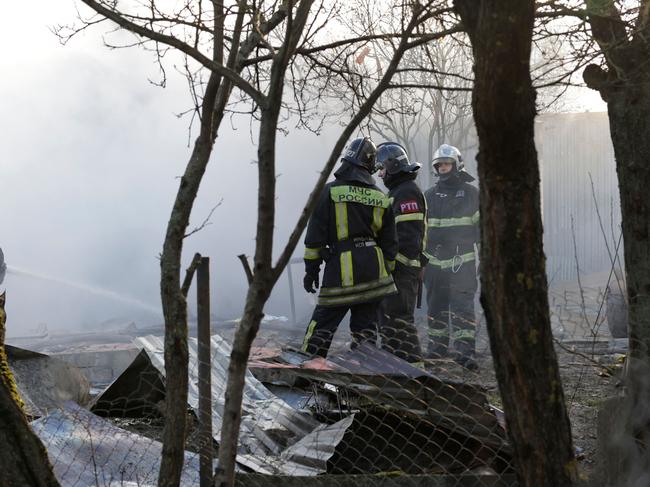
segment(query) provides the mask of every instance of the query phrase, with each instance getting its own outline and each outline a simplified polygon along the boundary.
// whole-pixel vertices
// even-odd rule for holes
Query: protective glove
[[[303,279],[303,285],[305,290],[309,293],[316,293],[316,291],[319,287],[319,278],[318,274],[314,275],[306,273]]]

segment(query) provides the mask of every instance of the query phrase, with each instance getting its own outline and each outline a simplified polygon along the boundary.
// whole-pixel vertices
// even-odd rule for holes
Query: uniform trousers
[[[409,362],[417,362],[422,360],[422,354],[417,329],[415,325],[414,315],[419,285],[420,268],[405,266],[398,262],[393,273],[393,278],[399,293],[385,297],[381,302],[379,320],[379,331],[381,339],[381,347],[395,355]]]
[[[375,345],[377,337],[377,320],[379,301],[375,301],[341,306],[325,306],[317,305],[314,311],[303,341],[302,351],[315,356],[326,357],[336,330],[348,311],[350,311],[350,329],[352,337],[352,349],[356,348],[361,342],[368,341]]]
[[[465,262],[455,273],[450,269],[441,269],[441,267],[428,264],[425,273],[425,281],[428,312],[428,340],[427,355],[431,358],[437,358],[449,355],[450,337],[453,341],[452,348],[454,353],[466,358],[473,357],[475,349],[476,324],[474,306],[474,298],[477,288],[475,261]]]

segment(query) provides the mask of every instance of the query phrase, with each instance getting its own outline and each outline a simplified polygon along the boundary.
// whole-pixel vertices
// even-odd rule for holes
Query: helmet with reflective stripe
[[[421,166],[418,162],[410,163],[406,150],[403,146],[395,142],[386,142],[381,144],[377,148],[376,164],[378,169],[385,169],[386,173],[390,175],[394,175],[401,172],[410,173],[417,171]]]
[[[442,144],[436,151],[433,156],[432,165],[436,173],[439,174],[438,169],[438,164],[445,163],[450,163],[454,165],[453,172],[464,170],[464,165],[461,153],[456,147],[446,144]]]
[[[377,150],[376,146],[369,137],[364,137],[355,139],[347,146],[342,155],[342,160],[354,165],[361,167],[367,170],[372,174],[376,171],[375,161]]]

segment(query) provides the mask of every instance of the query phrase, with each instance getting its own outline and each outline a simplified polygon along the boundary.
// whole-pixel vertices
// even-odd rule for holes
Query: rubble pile
[[[503,423],[496,409],[489,405],[484,390],[479,386],[447,378],[413,366],[373,346],[363,344],[354,350],[334,353],[327,359],[312,359],[295,350],[276,348],[254,348],[246,375],[237,463],[239,472],[271,476],[308,477],[323,475],[357,475],[396,472],[406,475],[446,475],[485,471],[498,475],[509,474],[511,454]],[[166,394],[163,339],[152,335],[136,337],[127,347],[123,344],[102,356],[95,347],[60,350],[53,356],[7,345],[8,358],[33,426],[46,447],[61,485],[77,486],[96,485],[96,479],[141,485],[156,485],[161,452],[160,437],[164,423]],[[190,337],[188,409],[189,431],[183,485],[198,485],[198,442],[196,434],[199,414],[197,341]],[[211,342],[212,424],[214,447],[219,446],[230,346],[221,336],[214,335]],[[120,371],[107,382],[106,371]]]

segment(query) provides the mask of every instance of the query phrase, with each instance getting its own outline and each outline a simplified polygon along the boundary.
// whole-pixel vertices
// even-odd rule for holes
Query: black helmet
[[[378,169],[385,169],[386,173],[390,175],[394,175],[401,172],[406,173],[411,173],[420,169],[421,164],[417,163],[410,163],[406,150],[402,145],[394,142],[386,142],[381,144],[377,147],[376,164]]]
[[[372,174],[376,171],[375,164],[375,159],[377,151],[376,146],[369,137],[364,137],[355,139],[344,149],[342,160],[365,169]]]

